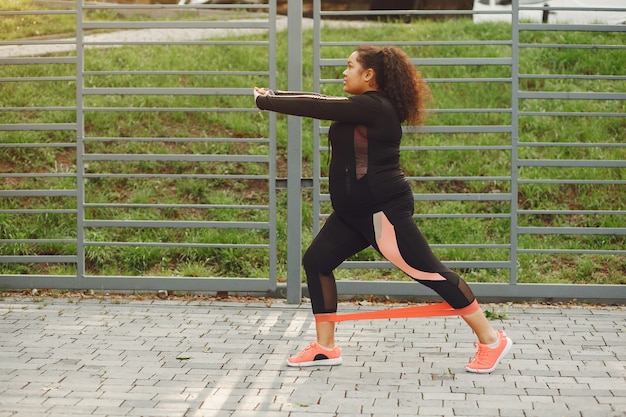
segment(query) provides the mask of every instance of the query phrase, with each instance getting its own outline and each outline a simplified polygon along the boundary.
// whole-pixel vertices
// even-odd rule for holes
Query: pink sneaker
[[[322,365],[338,365],[342,363],[341,352],[341,347],[335,346],[332,350],[328,350],[322,347],[316,342],[312,342],[309,346],[304,349],[298,354],[287,359],[288,366],[297,367],[304,367]]]
[[[501,360],[509,351],[512,345],[512,340],[506,336],[506,335],[501,329],[498,333],[499,344],[496,348],[492,348],[487,345],[475,342],[475,346],[478,350],[474,358],[466,366],[467,371],[475,373],[490,373],[495,369]]]

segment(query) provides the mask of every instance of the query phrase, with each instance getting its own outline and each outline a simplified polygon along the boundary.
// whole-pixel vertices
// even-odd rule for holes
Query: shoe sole
[[[465,368],[468,372],[481,374],[485,373],[489,373],[493,372],[500,362],[506,355],[510,350],[512,346],[512,340],[508,337],[506,337],[507,343],[507,344],[497,360],[493,366],[493,367],[486,369],[475,369],[467,367]]]
[[[294,363],[287,361],[287,365],[291,367],[299,367],[322,366],[327,366],[338,365],[342,363],[342,358],[334,358],[332,359],[323,359],[306,362]]]

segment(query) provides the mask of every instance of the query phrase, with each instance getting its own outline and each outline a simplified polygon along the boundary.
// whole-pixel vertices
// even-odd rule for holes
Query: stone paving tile
[[[245,417],[249,416],[280,417],[495,416],[626,417],[626,307],[514,305],[508,307],[509,319],[493,322],[496,327],[504,329],[515,340],[511,353],[490,376],[466,373],[463,367],[473,352],[473,336],[462,320],[456,317],[345,322],[337,326],[337,341],[343,346],[344,364],[336,367],[288,368],[284,360],[303,347],[314,337],[314,324],[309,305],[293,306],[278,300],[272,303],[260,302],[199,301],[187,302],[160,300],[127,301],[100,299],[76,301],[62,298],[6,298],[0,302],[0,417],[124,416],[169,417]],[[345,311],[377,307],[359,307],[346,303],[340,307]]]

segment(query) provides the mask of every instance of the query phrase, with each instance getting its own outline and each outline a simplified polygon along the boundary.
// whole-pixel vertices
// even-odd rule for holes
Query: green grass
[[[268,221],[267,210],[233,210],[229,205],[268,204],[267,180],[235,180],[221,177],[232,174],[267,175],[267,166],[263,163],[112,161],[88,161],[85,174],[113,173],[113,178],[88,178],[85,183],[85,202],[101,204],[120,203],[142,205],[124,208],[101,206],[86,209],[86,219]],[[92,228],[86,228],[86,240],[93,243],[86,251],[87,273],[101,275],[268,276],[267,249],[106,246],[108,242],[171,242],[223,244],[265,244],[269,238],[266,230],[127,228]],[[88,112],[84,121],[88,138],[122,138],[117,140],[88,140],[84,147],[87,154],[209,154],[268,155],[269,147],[266,143],[236,142],[237,138],[257,138],[268,134],[268,114],[253,112]],[[86,71],[136,71],[265,70],[268,64],[264,48],[169,45],[85,50]],[[617,146],[534,146],[538,143],[622,144],[626,123],[623,117],[545,117],[520,117],[520,158],[626,160],[626,148]],[[625,210],[626,187],[609,182],[625,180],[624,168],[524,167],[519,174],[523,180],[608,181],[604,184],[522,183],[519,187],[519,208],[527,210]],[[511,155],[509,150],[404,151],[401,157],[406,175],[418,177],[449,177],[441,181],[412,181],[415,193],[510,193],[509,181],[484,179],[463,180],[458,177],[509,176]],[[0,143],[53,145],[0,148],[2,173],[54,173],[55,177],[0,177],[0,189],[76,189],[76,154],[63,144],[76,142],[72,131],[1,131]],[[511,107],[511,86],[507,83],[469,82],[453,83],[431,82],[434,98],[428,125],[509,125],[512,117],[506,112],[461,113],[437,112],[441,109],[506,109]],[[598,283],[626,283],[626,257],[602,255],[519,254],[518,267],[519,282]],[[453,21],[374,25],[361,29],[325,29],[323,41],[424,40],[510,40],[510,27],[505,24],[480,24],[458,19]],[[526,48],[521,51],[520,70],[526,74],[623,74],[626,58],[621,51],[536,48]],[[417,218],[420,228],[432,244],[508,244],[510,224],[508,218]],[[265,76],[206,76],[186,75],[128,75],[86,76],[85,87],[144,87],[249,87],[269,84]],[[0,239],[76,239],[75,213],[0,213]],[[86,96],[86,107],[250,108],[252,97],[131,95]],[[63,80],[46,82],[30,81],[0,85],[2,107],[76,106],[75,82]],[[520,235],[518,245],[525,249],[622,250],[626,245],[625,236],[603,235]],[[625,227],[624,214],[528,214],[519,216],[519,226]],[[527,91],[626,92],[624,80],[521,79],[520,88]],[[62,15],[50,15],[31,25],[20,24],[23,15],[1,20],[3,40],[32,36],[72,33],[74,23]],[[465,145],[508,146],[511,138],[505,134],[406,134],[403,146]],[[626,103],[616,100],[527,100],[520,102],[522,111],[553,111],[626,112]],[[416,214],[507,214],[511,209],[508,201],[416,202]],[[509,57],[510,45],[475,46],[446,45],[405,48],[412,57]],[[622,34],[600,33],[523,32],[522,43],[622,45]],[[512,76],[508,66],[425,66],[420,69],[426,78],[504,78]],[[0,123],[73,123],[75,115],[71,109],[50,111],[0,112]],[[0,255],[75,255],[76,245],[64,243],[36,244],[0,244]],[[1,199],[0,209],[75,209],[76,198],[37,197]],[[508,249],[434,248],[442,260],[459,261],[485,260],[507,261]],[[3,65],[1,77],[73,76],[74,66],[60,65]],[[0,273],[76,274],[73,264],[1,264]],[[286,195],[278,193],[279,279],[285,279]],[[340,270],[336,273],[339,278],[406,280],[397,270]],[[460,270],[468,281],[509,282],[506,271],[488,269]],[[286,176],[287,135],[284,116],[278,116],[278,177]],[[304,32],[304,89],[313,89],[312,32]],[[311,121],[304,119],[303,174],[310,177],[313,156]],[[305,192],[303,244],[311,240],[310,192]],[[346,58],[352,47],[325,47],[323,58]],[[218,204],[212,209],[149,207],[154,204]],[[278,58],[277,85],[286,89],[286,56]],[[11,0],[3,10],[38,9],[28,2]],[[321,78],[339,78],[343,68],[324,68]],[[367,249],[354,260],[380,260],[379,254]],[[230,141],[165,140],[169,138],[211,138],[234,138]],[[339,84],[324,84],[323,93],[342,94]],[[89,17],[94,20],[129,19],[108,13]],[[286,51],[286,33],[279,33],[277,51]],[[140,142],[123,139],[135,137],[154,138]],[[238,40],[265,40],[259,35]],[[329,204],[323,204],[322,212],[329,213]],[[184,175],[203,175],[199,180]]]

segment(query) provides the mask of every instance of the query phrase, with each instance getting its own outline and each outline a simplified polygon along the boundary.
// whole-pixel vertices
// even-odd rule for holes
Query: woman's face
[[[343,88],[345,92],[354,95],[361,94],[367,91],[375,89],[370,84],[373,78],[373,70],[371,69],[364,70],[361,64],[357,59],[359,54],[355,51],[349,56],[346,68],[343,73]]]

